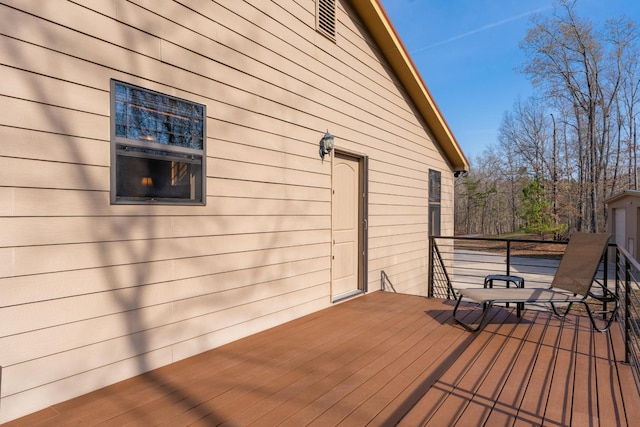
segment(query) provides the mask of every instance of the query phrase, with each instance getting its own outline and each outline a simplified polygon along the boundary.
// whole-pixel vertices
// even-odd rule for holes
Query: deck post
[[[428,247],[428,290],[427,294],[428,298],[433,298],[434,292],[433,274],[434,266],[434,249],[433,251],[434,240],[433,236],[429,236],[428,239],[429,244]]]
[[[508,276],[510,275],[511,255],[511,240],[507,240],[506,257],[506,275]]]
[[[631,350],[630,346],[631,340],[631,312],[630,308],[631,304],[630,294],[631,290],[631,272],[630,263],[629,259],[625,255],[625,264],[624,262],[625,268],[625,363],[630,363],[630,352]]]

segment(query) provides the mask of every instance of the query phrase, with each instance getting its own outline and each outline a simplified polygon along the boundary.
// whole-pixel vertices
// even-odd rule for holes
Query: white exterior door
[[[338,300],[360,292],[360,267],[361,263],[360,250],[360,244],[361,214],[360,209],[362,197],[360,187],[360,161],[356,158],[335,153],[334,157],[332,191],[332,300]]]

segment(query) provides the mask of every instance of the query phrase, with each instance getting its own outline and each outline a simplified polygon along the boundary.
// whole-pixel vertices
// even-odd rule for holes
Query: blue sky
[[[526,76],[516,71],[524,62],[524,56],[518,45],[531,25],[530,20],[534,13],[550,16],[553,12],[554,0],[381,0],[382,4],[459,143],[468,158],[472,162],[488,145],[496,143],[499,127],[505,112],[511,110],[518,96],[524,100],[533,94],[533,89]],[[640,26],[640,0],[577,0],[579,17],[590,19],[598,27],[609,18],[617,18],[623,15],[634,20]]]

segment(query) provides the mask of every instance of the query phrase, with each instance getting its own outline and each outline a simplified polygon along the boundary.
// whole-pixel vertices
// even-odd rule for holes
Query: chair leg
[[[554,303],[550,303],[552,307],[553,311],[555,315],[561,318],[565,317],[568,313],[573,303],[569,303],[565,310],[562,313],[558,312],[557,308]]]
[[[493,302],[483,302],[482,304],[483,308],[483,312],[476,327],[474,327],[470,324],[463,321],[457,318],[456,315],[457,311],[462,300],[462,295],[460,295],[458,299],[454,308],[453,314],[453,318],[455,322],[459,323],[466,329],[471,332],[476,332],[480,330],[483,326],[484,321],[488,312],[489,312]]]
[[[612,299],[615,305],[614,309],[611,312],[611,314],[605,324],[605,328],[599,328],[596,324],[594,317],[593,317],[595,313],[592,312],[589,306],[586,301],[581,302],[585,307],[589,316],[591,323],[594,329],[599,332],[605,332],[609,330],[612,324],[616,317],[617,311],[619,308],[619,298],[612,293],[615,296]]]

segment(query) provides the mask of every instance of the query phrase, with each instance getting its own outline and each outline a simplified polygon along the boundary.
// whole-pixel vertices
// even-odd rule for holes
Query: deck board
[[[537,326],[535,322],[538,312],[532,310],[524,313],[522,325],[514,331],[513,336],[517,340],[510,340],[511,353],[512,357],[505,361],[510,366],[504,366],[506,378],[496,384],[496,394],[493,399],[494,405],[486,410],[481,419],[486,419],[486,425],[511,425],[516,418],[526,387],[522,386],[528,384],[537,352],[535,344],[528,341],[530,336],[534,333]],[[497,369],[502,369],[498,364]]]
[[[587,318],[570,315],[562,321],[547,311],[525,310],[521,318],[515,317],[515,309],[493,308],[485,328],[474,335],[452,321],[452,301],[381,292],[375,292],[153,371],[51,407],[7,424],[11,425],[224,425],[228,426],[375,425],[511,425],[522,426],[545,425],[633,425],[640,415],[640,398],[628,366],[623,363],[623,341],[617,324],[606,334],[593,332]],[[460,315],[478,316],[478,306],[463,305]]]
[[[470,396],[461,396],[456,386],[467,373],[475,361],[478,355],[487,344],[493,335],[489,334],[467,334],[463,342],[458,345],[455,350],[446,355],[442,355],[440,363],[441,371],[433,386],[427,389],[420,400],[410,408],[409,412],[400,420],[399,425],[408,426],[420,425],[428,422],[434,425],[451,425],[458,416],[463,405],[467,403]],[[500,313],[496,311],[490,318],[489,329],[493,322],[502,320],[506,313]]]
[[[476,398],[471,403],[460,419],[462,423],[471,422],[475,419],[486,423],[493,414],[494,422],[487,425],[508,425],[512,423],[518,410],[518,406],[514,406],[510,400],[516,398],[517,393],[528,380],[531,370],[533,358],[533,353],[528,353],[529,359],[523,356],[521,351],[526,341],[525,339],[531,326],[528,316],[524,317],[513,329],[503,330],[504,338],[500,352],[484,378],[483,382],[476,393]],[[518,378],[518,375],[528,375],[524,378]],[[516,393],[510,393],[510,389],[515,389]],[[492,352],[488,347],[485,351]],[[526,315],[536,315],[531,312]],[[508,392],[503,392],[506,387]],[[479,401],[475,405],[474,401]]]
[[[546,356],[552,356],[554,359],[541,359],[541,366],[543,371],[548,368],[543,365],[549,365],[555,386],[550,388],[547,396],[544,401],[544,408],[537,407],[531,420],[534,424],[515,424],[519,425],[541,425],[545,419],[552,425],[569,425],[571,421],[571,411],[573,395],[573,390],[572,386],[575,375],[574,345],[577,331],[574,324],[565,321],[559,330],[560,322],[557,318],[549,316],[548,320],[549,326],[557,336],[556,347],[554,352],[545,351]],[[519,417],[525,420],[526,417]]]
[[[597,415],[598,403],[597,387],[595,365],[594,343],[592,334],[578,334],[576,349],[574,354],[576,355],[575,367],[574,396],[572,410],[572,422],[581,425],[597,426],[599,424]]]
[[[482,394],[481,386],[487,378],[492,367],[496,362],[506,343],[508,331],[513,329],[514,324],[508,321],[510,317],[500,318],[504,321],[494,321],[485,326],[485,332],[491,334],[491,338],[477,351],[477,355],[471,362],[472,369],[468,369],[458,382],[454,384],[455,389],[449,395],[434,418],[429,421],[429,425],[449,425],[442,423],[459,422],[463,425],[467,409],[475,413],[490,402]],[[454,365],[452,372],[465,367]],[[497,308],[501,314],[506,314],[507,312]],[[477,423],[477,419],[472,422]]]

